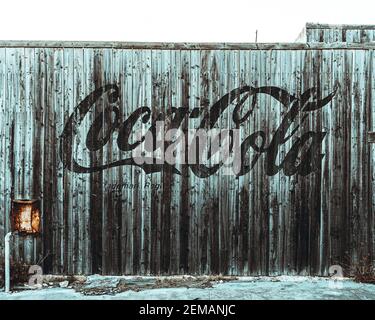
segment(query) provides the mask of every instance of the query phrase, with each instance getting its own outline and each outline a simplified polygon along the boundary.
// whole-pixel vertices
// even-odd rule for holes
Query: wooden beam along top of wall
[[[151,49],[180,50],[322,50],[326,49],[355,50],[371,50],[375,49],[375,43],[347,43],[343,42],[329,43],[208,43],[180,43],[158,42],[111,42],[91,41],[87,42],[83,41],[0,41],[0,48],[85,48],[101,48],[124,49]]]

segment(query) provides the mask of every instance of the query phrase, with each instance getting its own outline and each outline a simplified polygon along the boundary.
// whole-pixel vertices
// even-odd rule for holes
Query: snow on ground
[[[38,290],[26,290],[15,292],[8,294],[0,291],[0,300],[22,300],[26,299],[39,300],[89,300],[93,299],[108,300],[146,300],[184,299],[225,300],[229,299],[238,300],[271,300],[275,299],[292,300],[320,299],[324,300],[335,299],[352,299],[375,300],[375,285],[371,284],[363,284],[354,282],[348,279],[334,280],[327,278],[292,276],[282,276],[278,277],[241,277],[236,280],[227,282],[215,283],[212,288],[162,288],[142,290],[137,292],[133,291],[127,291],[112,295],[87,296],[68,288],[46,288]],[[112,286],[118,283],[118,279],[129,279],[142,281],[156,279],[155,277],[114,277],[92,276],[86,280],[89,285]]]

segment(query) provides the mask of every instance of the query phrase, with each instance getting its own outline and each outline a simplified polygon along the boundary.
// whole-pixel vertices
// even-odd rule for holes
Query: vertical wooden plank
[[[10,145],[10,151],[9,155],[11,159],[11,175],[12,179],[11,188],[12,188],[11,195],[11,199],[24,197],[23,181],[24,163],[23,154],[24,148],[22,142],[24,136],[23,132],[23,128],[25,124],[25,112],[23,103],[21,101],[20,90],[21,92],[21,85],[22,62],[21,62],[23,50],[16,48],[7,49],[7,58],[9,70],[8,87],[9,92],[8,101],[9,105],[12,106],[14,113],[14,119],[12,125],[12,131]],[[15,243],[13,251],[13,256],[16,261],[20,261],[20,258],[23,258],[23,241],[18,237],[14,239]]]
[[[84,174],[82,197],[82,204],[84,208],[81,213],[81,219],[82,223],[81,230],[82,254],[83,254],[82,260],[82,273],[92,273],[92,256],[93,252],[91,250],[92,246],[91,241],[92,236],[91,231],[91,219],[93,219],[93,211],[91,205],[91,201],[96,202],[96,193],[92,194],[93,188],[92,183],[94,183],[90,175],[97,177],[96,173],[92,174]],[[82,84],[85,97],[95,90],[96,86],[95,79],[95,53],[94,49],[83,48],[83,80]],[[90,152],[87,147],[87,135],[95,119],[95,110],[96,104],[91,107],[83,120],[83,126],[84,130],[83,135],[84,152],[83,157],[83,165],[86,167],[90,167],[93,161],[93,157],[96,157],[95,152]]]
[[[290,177],[290,206],[289,223],[287,227],[288,229],[288,268],[290,274],[295,275],[299,270],[298,252],[299,248],[299,240],[298,238],[300,234],[298,222],[300,209],[300,191],[301,187],[300,182],[300,178],[297,174]],[[291,53],[289,77],[290,81],[288,85],[288,92],[297,95],[302,92],[301,84],[303,76],[303,61],[302,61],[305,51],[293,51]],[[287,145],[287,153],[289,150],[299,137],[294,134]],[[289,111],[290,105],[288,109]]]
[[[7,120],[9,116],[9,109],[5,106],[7,105],[6,100],[7,77],[6,50],[5,48],[0,48],[0,213],[0,238],[4,239],[5,235],[7,232],[7,223],[6,219],[7,215],[7,200],[6,189],[8,184],[7,177],[6,154],[6,144],[8,137],[9,132],[7,130],[8,127]],[[4,252],[4,244],[3,240],[0,240],[0,255],[3,256]]]
[[[346,42],[349,43],[360,43],[361,38],[361,34],[360,30],[352,29],[348,29],[346,32]]]
[[[143,274],[150,274],[150,261],[151,245],[150,240],[151,232],[151,210],[153,198],[152,195],[152,187],[150,186],[151,178],[151,174],[145,174],[142,170],[141,174],[142,196],[142,206],[141,219],[142,223],[141,230],[141,267],[140,272]],[[151,50],[142,50],[142,98],[141,104],[151,109],[152,95],[151,61]],[[141,125],[144,132],[150,127],[150,122]],[[174,273],[175,275],[177,272],[177,268]],[[172,255],[171,259],[173,259]]]
[[[345,116],[347,115],[345,109],[347,109],[341,88],[341,84],[345,81],[343,69],[345,61],[343,52],[340,50],[336,50],[333,55],[332,69],[333,69],[331,90],[334,90],[337,86],[337,92],[335,97],[329,105],[324,108],[332,107],[331,111],[335,114],[334,129],[334,165],[333,169],[335,182],[333,187],[332,200],[333,201],[332,210],[336,213],[334,222],[332,221],[335,225],[331,231],[332,237],[334,237],[336,242],[333,246],[337,252],[332,256],[336,256],[337,263],[344,265],[348,253],[347,249],[349,245],[347,235],[347,208],[345,201],[349,195],[346,195],[347,190],[347,186],[345,182],[346,172],[344,171],[348,165],[345,154],[343,150],[349,151],[345,143],[347,139],[345,131],[350,129],[345,127],[346,121]]]
[[[221,254],[219,250],[219,232],[220,224],[217,216],[221,214],[220,206],[225,200],[224,196],[220,202],[215,201],[216,196],[215,191],[212,186],[216,181],[218,174],[217,172],[207,178],[201,178],[202,188],[202,193],[205,199],[204,209],[205,221],[207,224],[207,233],[205,236],[208,243],[208,248],[209,260],[208,258],[209,271],[214,274],[219,274],[221,268],[219,263]],[[218,93],[219,86],[218,85],[219,77],[218,79],[219,70],[217,57],[214,51],[202,50],[200,56],[200,93],[201,105],[204,110],[204,116],[210,113],[210,109],[219,98]],[[203,156],[204,166],[212,167],[211,158],[208,162]],[[210,128],[209,123],[206,122],[204,130],[208,133]],[[221,189],[221,184],[216,183],[216,189]],[[204,141],[206,144],[210,141]],[[207,151],[208,147],[204,149]]]
[[[369,169],[369,145],[367,139],[367,132],[369,131],[370,111],[369,107],[367,104],[366,93],[369,79],[368,74],[370,56],[367,51],[356,51],[356,64],[356,71],[358,78],[357,90],[355,98],[357,106],[359,109],[359,139],[358,143],[360,150],[359,160],[358,164],[360,164],[359,181],[360,186],[359,193],[359,198],[360,204],[358,213],[359,217],[358,221],[360,230],[359,239],[359,255],[360,259],[364,259],[372,257],[368,249],[369,240],[370,242],[368,224],[371,219],[371,210],[369,204],[369,182],[368,178],[370,174]]]
[[[208,214],[205,206],[206,202],[202,197],[202,192],[204,192],[204,181],[193,173],[191,168],[189,174],[189,196],[192,215],[191,216],[191,227],[194,232],[191,237],[190,254],[193,258],[192,260],[194,263],[192,272],[200,274],[209,273],[208,250],[209,246],[208,241]],[[198,130],[200,126],[202,118],[202,112],[206,107],[206,103],[202,99],[200,90],[201,86],[201,50],[194,50],[190,52],[190,84],[189,103],[190,117],[192,114],[193,110],[199,110],[198,115],[194,116],[194,118],[190,118],[188,122],[190,129]],[[193,139],[195,132],[189,132],[190,143],[189,148],[193,148],[194,144]]]
[[[74,183],[74,186],[72,198],[73,230],[73,269],[75,274],[79,274],[82,273],[82,257],[83,217],[82,219],[85,210],[84,205],[84,200],[83,193],[84,195],[85,174],[73,173],[72,175]],[[84,74],[83,49],[79,48],[73,48],[74,64],[74,72],[73,76],[74,86],[73,97],[74,105],[76,106],[83,100],[85,95],[83,86],[84,80]],[[73,157],[79,163],[84,163],[85,133],[84,135],[85,129],[82,122],[76,133],[74,146]]]
[[[190,201],[189,188],[189,170],[188,166],[183,166],[181,171],[182,177],[180,192],[181,203],[179,215],[180,228],[179,233],[179,249],[180,247],[179,258],[180,263],[179,272],[183,274],[190,273],[189,256],[189,240],[191,220],[189,206]],[[191,61],[190,52],[185,50],[181,52],[181,81],[180,102],[181,106],[189,106],[191,96],[190,95],[190,73]],[[188,121],[186,118],[181,125],[185,135],[188,128]],[[186,144],[185,152],[188,152]]]
[[[322,153],[324,153],[324,157],[322,161],[322,166],[321,173],[322,171],[321,194],[321,208],[320,223],[321,227],[320,238],[320,274],[327,274],[329,266],[327,266],[330,262],[330,224],[331,204],[330,200],[332,188],[330,184],[331,178],[330,179],[332,162],[331,161],[333,152],[331,142],[331,120],[332,116],[331,109],[327,107],[322,110],[322,130],[326,132],[326,136],[322,143]],[[329,84],[331,76],[330,59],[330,51],[321,51],[320,58],[320,72],[319,83],[322,97],[326,95],[330,88]]]
[[[14,98],[13,85],[14,77],[13,79],[14,57],[14,53],[12,57],[12,50],[6,47],[4,54],[5,54],[4,58],[6,62],[6,66],[5,70],[6,74],[5,79],[5,88],[6,93],[5,98],[5,103],[9,106],[7,115],[5,131],[5,175],[5,179],[6,183],[4,193],[5,197],[4,201],[5,223],[5,229],[10,232],[11,226],[10,216],[11,206],[11,201],[14,197],[14,159],[13,155],[14,141],[15,130],[14,132],[14,123],[17,110],[17,106],[13,102]]]
[[[161,197],[162,201],[161,212],[161,237],[160,241],[161,257],[161,271],[164,275],[170,273],[171,255],[171,235],[170,231],[171,227],[171,211],[172,185],[172,172],[171,168],[166,168],[163,170],[161,179],[162,185],[162,192]],[[167,116],[170,115],[172,111],[171,109],[172,105],[172,86],[173,80],[171,60],[172,55],[172,51],[168,50],[164,50],[162,53],[162,98],[161,103],[159,106],[161,112],[166,115],[164,133],[171,127],[171,118]],[[164,149],[169,145],[164,142]]]
[[[110,205],[107,210],[112,210],[112,223],[113,227],[110,235],[112,243],[112,256],[113,264],[111,270],[111,274],[120,274],[122,268],[121,261],[121,237],[122,229],[121,231],[122,223],[122,193],[117,191],[116,190],[108,193]],[[121,51],[113,49],[111,52],[112,57],[111,74],[111,79],[110,83],[116,84],[119,89],[121,86],[119,82],[120,78],[121,58]],[[111,162],[120,160],[121,156],[117,143],[115,134],[111,134],[108,144],[112,145],[112,153],[111,151],[112,158]],[[104,170],[113,173],[113,178],[111,182],[112,185],[121,185],[122,181],[122,175],[120,177],[121,167],[116,167]],[[104,112],[106,117],[110,116],[111,121],[115,117],[115,113],[110,109]],[[119,101],[111,105],[113,108],[117,108]],[[109,102],[107,109],[110,105]],[[105,120],[104,123],[108,123]]]
[[[215,274],[221,273],[226,274],[231,271],[231,264],[232,260],[231,251],[231,245],[233,245],[231,237],[231,206],[235,198],[231,199],[230,184],[230,179],[234,179],[234,177],[225,175],[219,170],[208,178],[207,192],[210,200],[208,210],[209,221],[210,249],[211,271]],[[212,70],[209,74],[208,83],[208,93],[211,103],[209,109],[223,96],[229,92],[232,84],[230,70],[232,61],[229,52],[214,50],[209,53],[208,67]],[[227,109],[220,116],[213,129],[229,128],[231,120]],[[209,162],[210,168],[213,164],[212,161]]]
[[[102,199],[103,203],[103,207],[102,243],[103,250],[102,261],[102,270],[103,274],[113,274],[114,266],[115,262],[114,257],[114,248],[115,244],[113,238],[115,230],[114,221],[114,209],[112,199],[113,192],[110,190],[105,192]],[[113,77],[113,62],[112,49],[105,48],[107,49],[103,49],[103,80],[104,84],[112,83]],[[104,148],[103,155],[103,164],[107,164],[113,162],[113,151],[116,147],[114,143],[113,135]],[[112,169],[106,169],[103,173],[103,188],[106,189],[106,186],[112,185],[115,181],[114,173]],[[108,104],[108,99],[104,98],[104,109]],[[104,121],[103,125],[106,129],[105,121]]]
[[[360,86],[360,71],[363,67],[360,60],[361,53],[354,50],[352,52],[352,58],[350,61],[350,68],[352,77],[350,86],[351,98],[351,112],[352,116],[351,121],[351,179],[350,183],[351,193],[351,213],[350,217],[351,231],[351,237],[350,241],[351,245],[351,263],[354,264],[358,263],[361,259],[360,242],[361,229],[360,228],[360,210],[361,204],[360,199],[361,187],[360,183],[361,175],[360,173],[361,169],[361,132],[360,128],[361,126],[360,119],[361,115]]]
[[[70,170],[73,168],[65,168],[63,178],[63,245],[64,249],[63,260],[64,261],[63,268],[64,273],[72,274],[74,272],[73,263],[73,236],[74,232],[73,211],[73,197],[72,199],[74,184],[74,173]],[[62,110],[63,114],[64,124],[66,123],[73,111],[75,106],[74,95],[75,86],[74,85],[74,49],[64,49],[63,54],[63,93],[64,97]]]
[[[283,273],[287,273],[291,272],[291,263],[290,259],[291,255],[291,248],[290,231],[289,226],[291,217],[292,191],[293,190],[292,177],[282,174],[280,177],[280,199],[282,202],[280,210],[281,210],[280,219],[283,219],[279,226],[280,228],[280,237],[279,241],[280,247],[280,271]],[[294,94],[294,85],[295,81],[291,76],[298,77],[293,66],[292,60],[294,56],[292,53],[285,51],[280,51],[279,55],[280,57],[280,64],[279,68],[280,76],[280,84],[281,88],[286,90],[292,94]],[[291,138],[286,143],[281,146],[280,151],[279,158],[284,159],[291,146]],[[280,111],[280,118],[283,118],[290,106],[285,106],[279,105]]]
[[[123,236],[125,253],[123,251],[122,264],[126,274],[132,274],[133,270],[133,257],[132,253],[133,247],[133,208],[132,189],[128,187],[125,191],[125,196],[126,202],[124,203],[125,207],[124,209],[125,213],[122,220],[123,224],[122,228],[124,231]],[[124,118],[128,118],[132,112],[134,107],[132,91],[133,89],[133,83],[132,79],[133,75],[133,50],[123,50],[122,54],[124,73],[124,82],[122,86],[122,101],[124,109],[122,111]],[[125,183],[132,184],[132,167],[128,167],[124,169],[124,175]]]
[[[207,226],[203,216],[205,216],[204,201],[199,202],[202,179],[196,176],[192,170],[193,166],[192,166],[187,171],[188,173],[188,177],[182,177],[186,180],[189,202],[189,219],[190,223],[189,228],[189,272],[195,274],[207,271]],[[200,77],[201,51],[197,50],[190,51],[189,57],[190,61],[189,70],[189,97],[187,103],[181,106],[189,109],[190,115],[194,108],[202,109],[202,101],[200,93]],[[195,119],[190,118],[184,121],[184,124],[189,131],[185,135],[188,141],[185,143],[189,143],[189,137],[193,141],[194,133],[190,131],[190,130],[199,128],[201,119],[198,115]]]
[[[230,213],[230,223],[229,227],[230,237],[230,268],[227,272],[230,274],[238,274],[238,263],[240,258],[238,250],[239,238],[239,211],[236,207],[236,197],[238,193],[238,180],[234,176],[228,175],[229,182],[227,195],[229,204],[228,209]],[[240,56],[238,50],[234,50],[230,52],[229,61],[229,68],[227,73],[229,85],[229,90],[237,89],[240,85],[239,79],[240,77]],[[232,107],[234,103],[224,112],[227,116],[227,121],[226,126],[220,128],[226,128],[230,129],[234,127],[231,115],[233,111]],[[223,178],[223,168],[219,172],[218,180]],[[217,192],[215,201],[221,201],[218,193]]]
[[[279,244],[280,238],[280,231],[282,223],[281,218],[283,216],[280,212],[280,205],[282,200],[280,197],[280,177],[286,174],[280,170],[276,175],[269,177],[269,232],[270,241],[269,248],[269,275],[277,275],[280,271],[280,248]],[[269,53],[267,65],[267,80],[266,85],[271,86],[277,86],[281,88],[279,70],[278,72],[277,67],[281,62],[279,59],[279,51],[270,51]],[[284,106],[272,97],[268,95],[268,101],[269,107],[268,116],[270,131],[270,135],[273,137],[280,124],[280,114],[282,113]],[[280,164],[284,158],[281,154],[281,150],[279,150],[276,159],[276,164]]]
[[[269,180],[266,174],[268,163],[264,159],[258,167],[258,178],[257,183],[259,207],[259,239],[258,237],[260,254],[259,256],[260,262],[259,270],[261,274],[269,274],[269,253],[270,245],[269,232],[270,228],[269,221]],[[260,117],[258,123],[260,130],[264,131],[266,137],[270,137],[270,131],[271,129],[268,124],[268,118],[269,108],[267,95],[261,94],[259,100],[260,109],[259,112]],[[260,57],[261,61],[259,68],[259,78],[260,86],[264,86],[267,82],[269,76],[268,71],[268,64],[263,62],[267,61],[268,52],[264,50],[260,50]]]
[[[340,99],[342,117],[343,137],[343,147],[339,152],[346,156],[343,159],[343,178],[342,191],[343,211],[341,219],[342,237],[341,258],[346,265],[350,260],[350,227],[351,205],[351,191],[350,186],[351,182],[351,146],[352,124],[351,99],[352,101],[351,92],[352,92],[350,83],[352,78],[351,67],[348,58],[352,55],[351,51],[348,50],[342,51],[341,72],[340,80],[337,94],[335,99]],[[323,261],[320,265],[324,265]]]
[[[55,143],[53,150],[54,163],[56,167],[55,182],[56,193],[55,195],[56,199],[53,208],[53,213],[56,220],[54,221],[53,244],[53,250],[55,254],[53,266],[53,272],[57,274],[63,272],[64,259],[63,228],[64,230],[63,217],[64,203],[63,199],[64,191],[64,180],[63,165],[60,159],[58,143]],[[55,117],[55,133],[53,139],[57,142],[63,130],[64,120],[64,105],[63,101],[64,97],[63,92],[63,78],[64,72],[63,49],[56,49],[53,53],[53,85],[54,89],[52,93],[53,105],[49,107],[53,110]]]
[[[132,192],[132,206],[133,226],[132,231],[133,245],[132,249],[133,261],[133,270],[132,272],[136,274],[140,268],[141,250],[141,207],[142,199],[141,170],[136,167],[132,167],[132,182],[134,185]],[[139,50],[133,50],[133,63],[132,67],[133,71],[132,76],[133,85],[132,96],[132,108],[141,104],[141,89],[142,68],[141,53]],[[142,126],[140,122],[137,122],[133,129],[132,134],[134,135],[136,131],[140,130]]]
[[[369,155],[370,159],[369,164],[370,168],[369,181],[369,216],[368,220],[369,240],[368,246],[369,246],[370,259],[374,261],[375,253],[375,198],[374,194],[375,188],[375,144],[371,144],[369,148]],[[375,57],[374,50],[369,50],[369,66],[368,71],[367,94],[367,105],[369,109],[369,130],[374,131],[375,125],[375,61]],[[375,40],[375,29],[372,33],[373,37],[373,40]]]
[[[104,170],[90,174],[90,225],[90,241],[91,245],[90,247],[92,263],[91,264],[91,271],[94,273],[102,273],[103,249],[102,237],[103,223],[103,200],[104,192],[106,192],[103,180]],[[90,91],[99,89],[104,86],[103,65],[103,51],[100,49],[93,49],[90,66],[92,68],[92,78],[93,86]],[[103,165],[103,148],[102,148],[96,152],[90,152],[90,166],[96,166]],[[95,119],[99,117],[104,107],[103,98],[100,98],[92,109],[91,119]],[[104,138],[104,131],[102,131],[101,137]]]
[[[322,234],[322,224],[321,213],[322,215],[321,195],[323,175],[322,166],[325,158],[318,164],[318,168],[316,172],[314,172],[310,184],[310,191],[311,195],[310,206],[311,211],[309,224],[311,230],[310,234],[309,247],[310,254],[309,271],[310,274],[319,275],[320,273],[321,259],[320,250]],[[310,67],[313,72],[310,76],[310,86],[316,86],[317,94],[318,99],[322,99],[321,78],[321,51],[314,51],[312,54],[312,59]],[[309,130],[313,131],[324,132],[322,125],[322,115],[326,110],[318,110],[310,115],[310,120]],[[320,152],[324,153],[323,146]],[[328,107],[329,106],[325,106],[324,109]]]
[[[189,202],[189,219],[190,219],[188,244],[189,248],[189,254],[188,258],[189,264],[189,273],[194,274],[199,273],[201,268],[200,259],[201,254],[199,244],[200,226],[198,221],[202,213],[202,209],[198,203],[200,179],[195,175],[191,169],[187,169],[188,176],[183,178],[186,179]],[[199,77],[200,75],[199,71],[200,59],[200,50],[189,51],[189,59],[190,63],[188,73],[189,71],[189,95],[187,103],[180,106],[187,108],[191,112],[196,107],[200,108],[200,102],[199,85],[200,81]],[[194,129],[199,127],[199,119],[190,119],[190,118],[183,121],[189,131],[185,136],[186,138],[190,133],[190,129]],[[181,193],[181,188],[179,188],[179,193]],[[185,117],[189,117],[188,113]]]
[[[32,100],[33,86],[32,78],[34,57],[33,50],[25,47],[20,53],[20,62],[19,66],[20,70],[20,102],[22,106],[23,119],[22,146],[22,156],[21,154],[23,165],[22,193],[24,198],[33,199],[34,197],[32,190],[32,159],[33,149],[32,151],[33,143],[32,144],[33,136],[33,98]],[[30,236],[25,236],[22,238],[23,248],[23,260],[30,265],[34,259],[32,259],[34,237]]]
[[[297,265],[297,272],[302,275],[307,275],[309,267],[310,257],[309,245],[311,237],[311,232],[312,232],[310,223],[311,207],[312,202],[311,198],[312,194],[311,190],[313,176],[313,172],[306,176],[298,175],[297,172],[299,185],[297,220],[298,235],[297,246],[297,256],[299,261]],[[302,75],[300,91],[297,93],[299,97],[312,86],[311,75],[309,71],[312,65],[312,51],[307,50],[303,52],[301,69]],[[307,114],[306,119],[304,112],[300,110],[295,123],[300,125],[300,130],[298,130],[298,135],[301,136],[305,133],[310,131],[312,114]],[[334,34],[333,30],[329,30],[328,37],[329,35],[329,41],[333,41]]]
[[[250,212],[250,236],[249,259],[249,268],[250,274],[258,275],[260,271],[260,257],[259,234],[259,219],[260,213],[259,200],[259,188],[258,186],[259,168],[261,161],[264,161],[264,158],[260,158],[256,163],[252,170],[248,173],[252,182],[250,186],[250,198],[249,202]],[[250,86],[257,87],[263,85],[260,81],[260,50],[254,50],[250,52],[251,76]],[[250,130],[254,132],[260,130],[259,123],[259,119],[261,119],[259,97],[257,97],[257,102],[254,108],[254,117],[252,117],[249,123]],[[256,153],[251,150],[248,154],[248,162],[250,164]]]
[[[44,176],[45,150],[45,120],[47,81],[46,52],[42,49],[35,49],[34,56],[34,63],[35,67],[34,75],[36,79],[33,92],[34,92],[34,96],[35,106],[33,114],[33,124],[35,129],[33,139],[33,150],[39,150],[33,153],[33,171],[32,175],[33,189],[33,196],[41,200],[42,222],[42,232],[47,238],[50,233],[50,223],[49,216],[46,212],[49,207],[45,205],[44,192],[44,184],[45,180]],[[52,265],[52,259],[53,259],[49,240],[43,240],[37,245],[43,254],[43,272],[50,272]]]
[[[132,248],[133,262],[133,268],[132,270],[133,274],[137,274],[140,270],[141,258],[141,244],[142,222],[142,195],[143,189],[141,168],[133,166],[132,169],[132,183],[135,187],[131,189],[132,195],[132,207],[133,225],[132,232],[133,244]],[[132,69],[132,103],[131,108],[137,108],[142,105],[143,100],[142,93],[142,78],[144,74],[142,69],[143,69],[142,55],[140,50],[133,50]],[[132,135],[134,136],[137,131],[142,129],[142,125],[140,121],[138,121],[133,128]]]
[[[31,199],[37,198],[34,191],[34,182],[33,184],[34,169],[33,156],[38,151],[34,149],[34,140],[36,130],[35,123],[34,111],[37,107],[34,102],[35,102],[35,59],[34,48],[24,48],[24,66],[25,70],[24,75],[25,79],[24,81],[25,99],[26,113],[27,111],[25,146],[26,150],[25,161],[27,165],[26,172],[25,187],[26,195]],[[37,256],[41,253],[38,249],[40,242],[40,237],[35,238],[30,236],[25,238],[25,262],[29,264],[35,264],[39,262],[39,257]]]
[[[176,174],[172,174],[171,179],[171,194],[170,217],[170,229],[171,233],[170,244],[170,274],[178,274],[179,270],[179,235],[180,227],[179,220],[180,216],[181,188],[181,176]],[[171,81],[170,85],[171,95],[171,106],[175,108],[184,107],[180,105],[181,97],[181,50],[171,51]],[[185,146],[181,145],[177,152],[181,152]],[[190,101],[194,102],[197,100],[192,97]],[[193,80],[190,85],[192,86],[196,85]],[[181,164],[177,167],[181,168]]]
[[[239,233],[239,252],[240,256],[239,267],[239,273],[245,275],[250,274],[249,262],[250,262],[249,256],[250,240],[250,235],[251,209],[250,205],[251,189],[252,182],[250,178],[250,173],[246,173],[238,178],[238,201],[239,219],[238,223]],[[250,86],[251,82],[251,51],[245,50],[240,50],[240,78],[239,82],[241,87],[246,86]],[[240,131],[240,142],[244,141],[252,132],[251,122],[254,117],[254,112],[251,112],[249,118],[238,128]],[[251,110],[254,97],[249,96],[246,100],[242,108],[241,115],[244,115]],[[248,157],[252,150],[247,151],[247,157]],[[245,161],[245,159],[241,159],[241,161]]]
[[[57,230],[58,219],[56,210],[54,210],[56,206],[56,188],[57,184],[56,163],[57,160],[55,156],[54,149],[56,145],[54,142],[56,138],[55,113],[53,108],[54,80],[54,48],[46,48],[44,53],[45,65],[45,89],[43,115],[44,119],[44,144],[45,142],[43,157],[43,202],[44,200],[43,211],[44,217],[43,221],[45,226],[43,239],[44,249],[50,252],[49,256],[46,260],[44,272],[53,272],[58,267],[55,265],[56,257],[56,253],[53,245],[54,235]]]

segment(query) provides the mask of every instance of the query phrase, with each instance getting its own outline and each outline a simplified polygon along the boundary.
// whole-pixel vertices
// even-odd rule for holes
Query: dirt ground
[[[328,278],[292,276],[266,277],[239,277],[205,276],[199,277],[187,276],[165,277],[147,277],[105,276],[94,275],[86,277],[80,276],[75,277],[49,276],[44,276],[43,285],[38,289],[29,289],[18,287],[14,288],[11,294],[0,292],[0,300],[20,300],[24,299],[51,300],[86,300],[97,299],[132,300],[159,299],[220,300],[224,299],[243,300],[271,300],[275,299],[290,300],[312,300],[316,299],[329,300],[375,300],[375,285],[358,283],[346,278],[335,280]]]

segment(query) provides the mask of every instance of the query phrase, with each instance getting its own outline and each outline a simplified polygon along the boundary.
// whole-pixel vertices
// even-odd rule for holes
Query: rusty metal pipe
[[[12,236],[12,232],[10,232],[6,234],[5,239],[5,292],[8,293],[10,292],[10,241]]]

